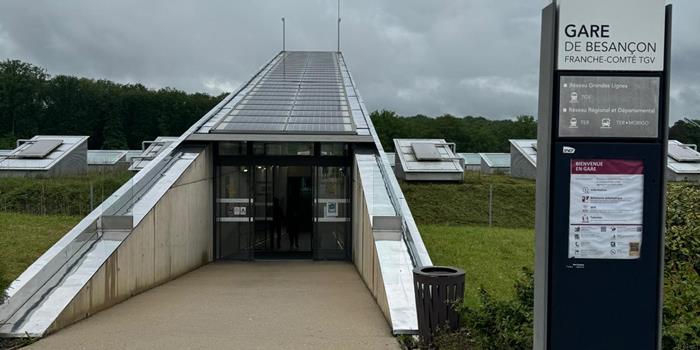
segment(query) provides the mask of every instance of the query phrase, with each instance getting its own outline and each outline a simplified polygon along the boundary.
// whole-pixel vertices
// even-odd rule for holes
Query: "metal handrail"
[[[23,285],[12,297],[7,299],[5,304],[0,305],[0,325],[9,322],[16,313],[22,309],[35,307],[37,302],[28,306],[28,302],[39,292],[43,289],[53,287],[48,285],[57,276],[63,271],[64,274],[72,269],[75,262],[80,260],[94,245],[100,237],[100,230],[98,220],[95,220],[72,241],[51,259],[44,264],[42,268]],[[62,276],[59,281],[63,279]]]
[[[411,234],[409,226],[406,220],[406,216],[402,209],[400,201],[394,189],[389,180],[389,176],[393,176],[393,174],[389,175],[386,170],[381,155],[378,154],[374,156],[379,169],[391,203],[397,213],[401,218],[401,234],[403,239],[407,246],[409,255],[411,258],[414,267],[420,267],[430,265],[422,260]]]

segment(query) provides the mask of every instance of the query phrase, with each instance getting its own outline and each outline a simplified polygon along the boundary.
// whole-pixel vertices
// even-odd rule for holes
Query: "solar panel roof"
[[[464,160],[464,164],[467,165],[480,165],[481,159],[480,155],[477,153],[458,153],[458,156],[462,157]]]
[[[417,160],[424,161],[438,161],[442,159],[442,157],[435,144],[433,143],[417,142],[411,144],[415,156]]]
[[[404,172],[451,172],[462,173],[464,169],[459,158],[455,156],[451,149],[449,144],[443,139],[394,139],[394,143],[396,151],[396,156],[399,157],[399,161]],[[430,159],[420,159],[415,152],[416,147],[421,148],[421,144],[432,146],[435,152],[429,151],[429,155],[425,155]]]
[[[235,105],[221,116],[210,132],[219,133],[340,134],[357,134],[343,74],[339,60],[339,54],[335,52],[285,52],[241,97]]]
[[[510,164],[511,158],[509,153],[479,153],[488,166],[492,168],[509,168]]]
[[[685,145],[680,143],[673,142],[669,142],[668,147],[668,156],[679,162],[700,162],[700,153],[689,145]]]
[[[20,145],[9,153],[0,158],[0,171],[7,170],[35,170],[44,171],[50,169],[68,154],[70,154],[79,147],[87,142],[88,136],[59,136],[37,135],[28,141]],[[43,156],[38,155],[43,154]]]
[[[695,151],[687,145],[685,145],[676,140],[669,140],[669,156],[667,159],[667,167],[673,172],[677,174],[700,174],[700,160],[694,161],[694,157],[684,152],[680,153],[681,152],[676,153],[675,149],[687,147],[689,151]],[[678,160],[674,157],[677,157],[685,160]],[[672,149],[674,149],[674,153],[672,153]]]
[[[19,158],[43,158],[54,150],[61,145],[63,141],[59,139],[41,139],[37,140],[28,141],[25,145],[19,147],[17,151],[14,155],[14,157]]]
[[[118,162],[126,160],[127,151],[123,150],[87,150],[87,163],[90,165],[107,165],[114,164]]]

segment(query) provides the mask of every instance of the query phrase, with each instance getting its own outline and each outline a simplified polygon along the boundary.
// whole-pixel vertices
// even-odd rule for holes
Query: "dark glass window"
[[[348,152],[348,144],[342,143],[321,143],[321,156],[347,156]]]
[[[314,144],[307,142],[293,142],[291,143],[254,143],[253,150],[254,155],[279,156],[314,156]]]
[[[245,142],[219,142],[219,155],[224,156],[241,156],[246,155],[247,151]]]

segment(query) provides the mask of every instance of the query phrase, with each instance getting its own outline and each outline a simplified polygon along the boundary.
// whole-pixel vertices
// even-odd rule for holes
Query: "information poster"
[[[643,217],[644,170],[642,161],[611,159],[573,159],[571,165],[569,231],[569,258],[584,259],[639,259],[641,252]]]

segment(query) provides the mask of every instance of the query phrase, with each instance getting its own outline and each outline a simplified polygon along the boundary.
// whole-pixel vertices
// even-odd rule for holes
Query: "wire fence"
[[[0,179],[0,212],[16,212],[37,215],[68,215],[83,216],[89,213],[107,198],[131,177],[131,173],[119,172],[114,173],[96,174],[79,177],[53,178],[43,179],[21,178],[6,178]]]
[[[402,183],[402,187],[416,222],[420,224],[449,225],[464,225],[519,228],[534,228],[535,212],[535,187],[534,182],[517,180],[511,181],[489,181],[487,176],[480,180],[470,179],[464,183],[457,184],[433,183]]]

